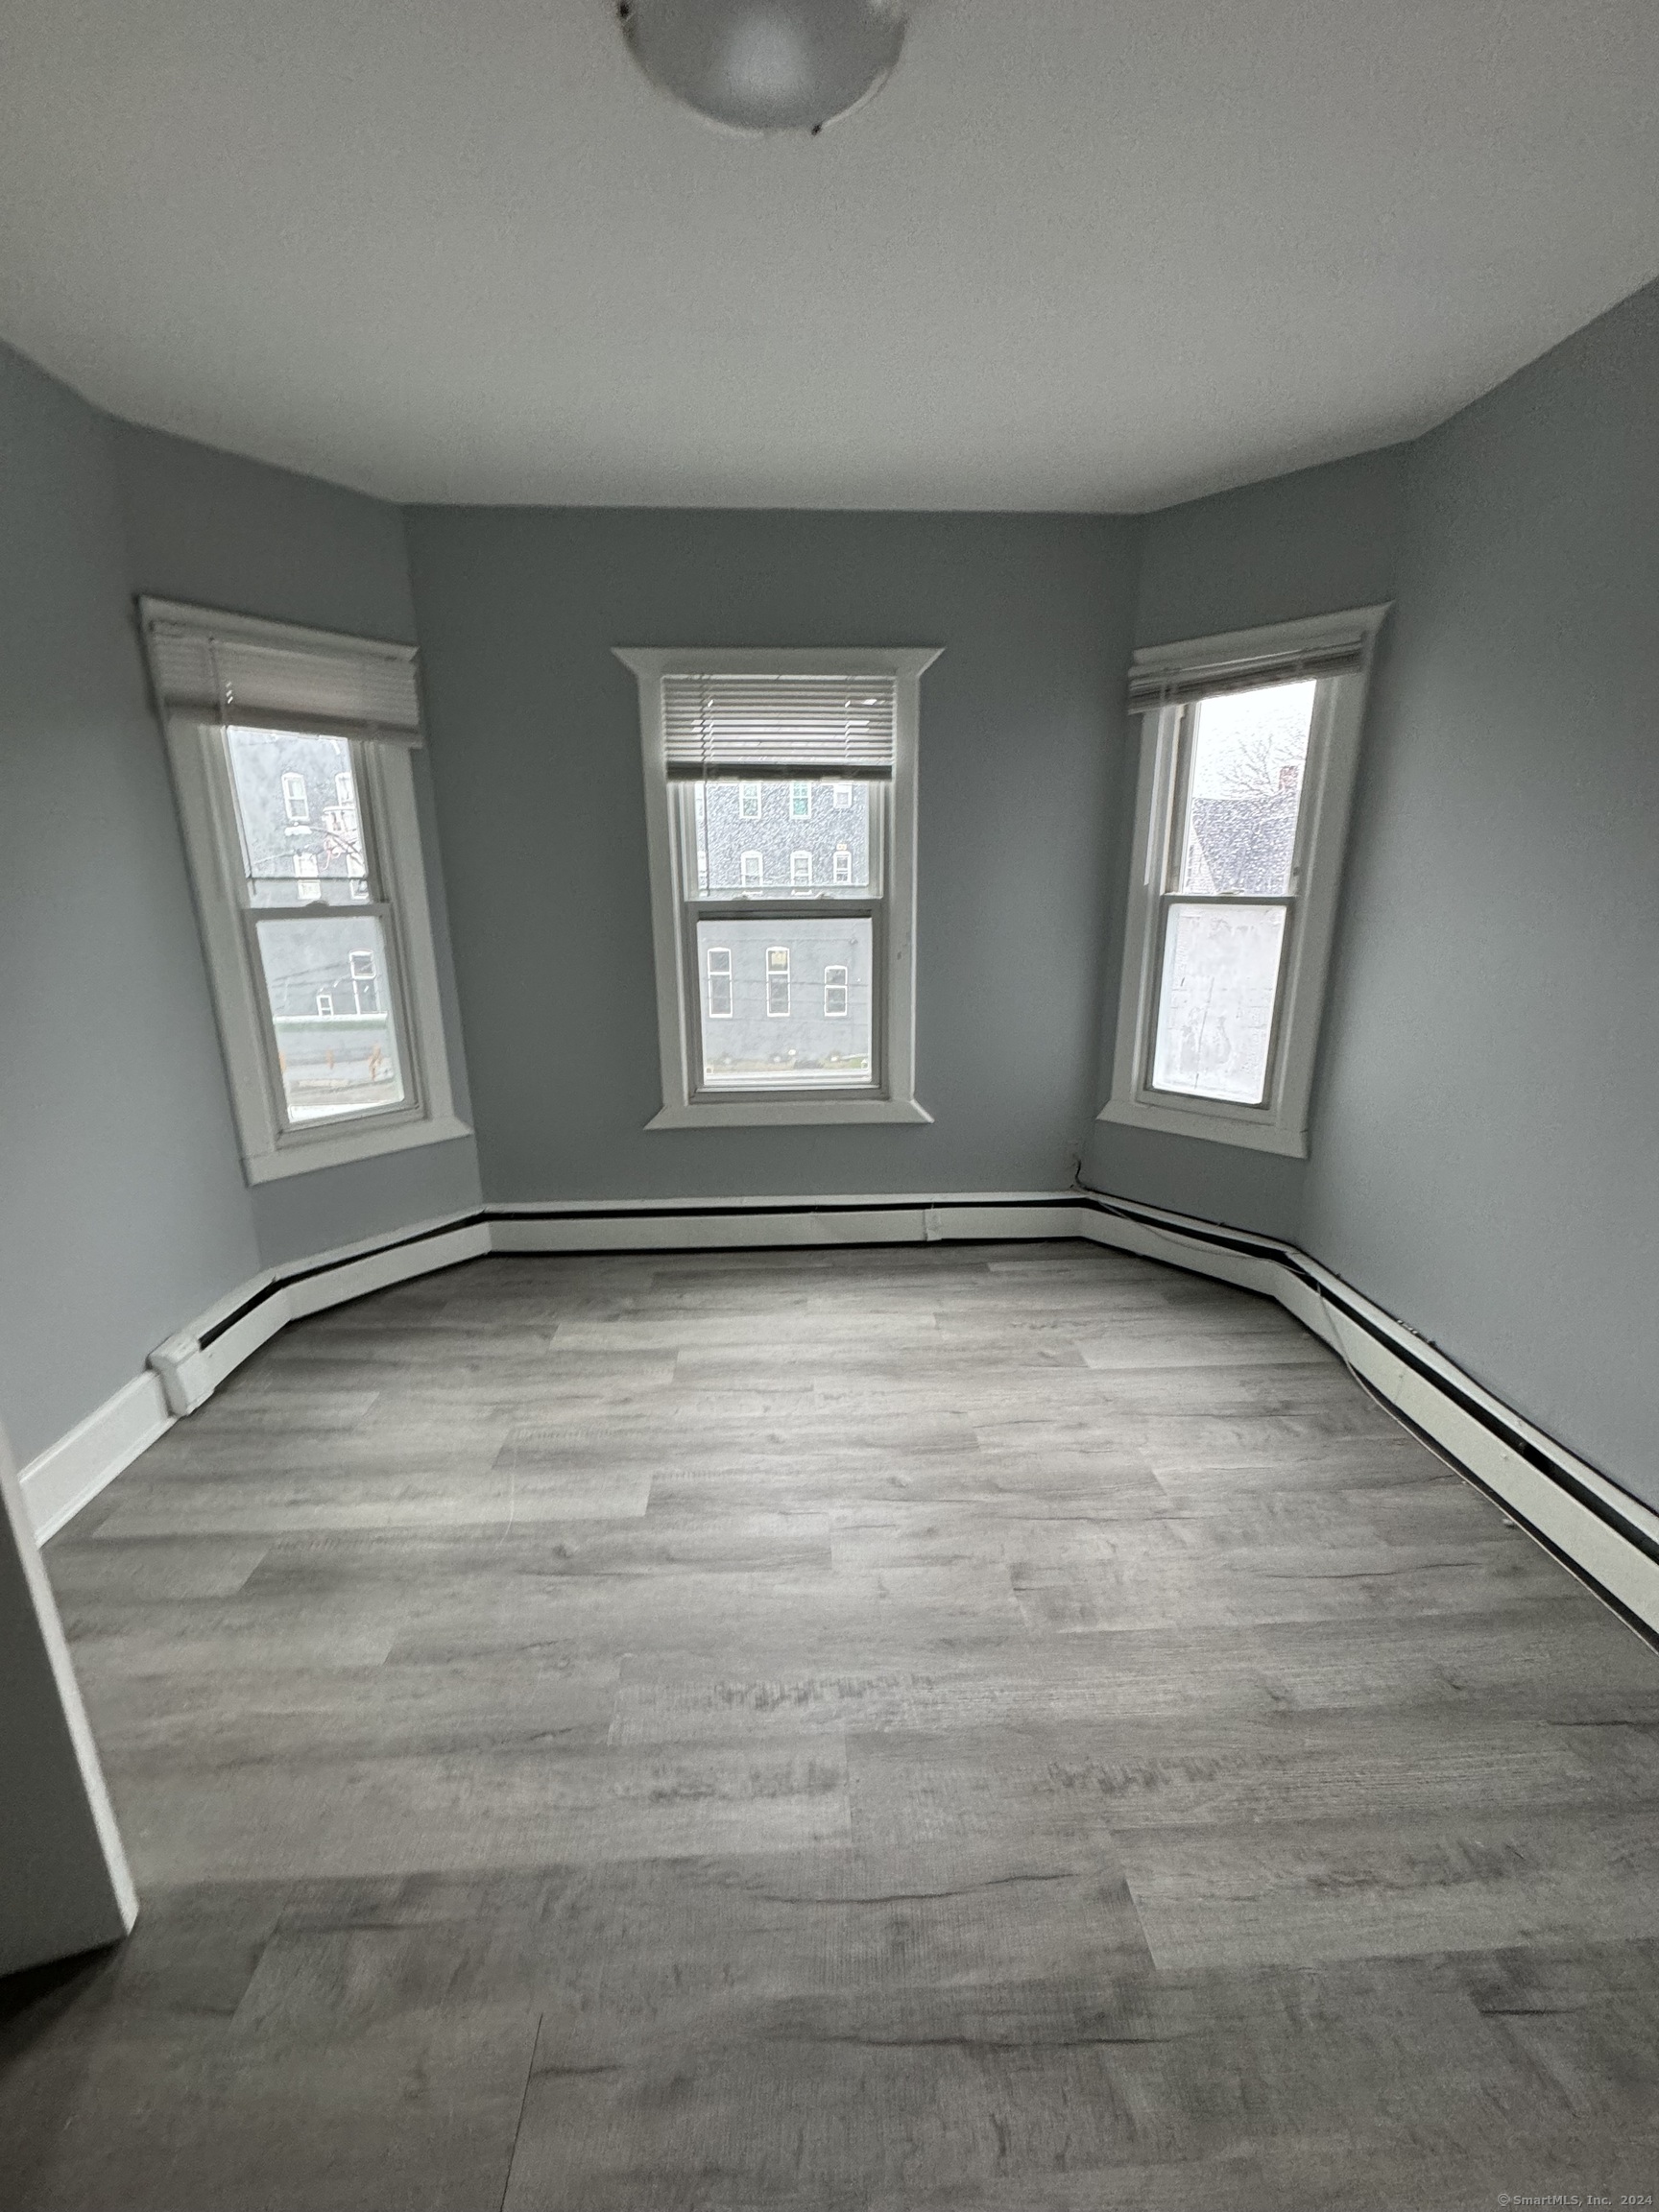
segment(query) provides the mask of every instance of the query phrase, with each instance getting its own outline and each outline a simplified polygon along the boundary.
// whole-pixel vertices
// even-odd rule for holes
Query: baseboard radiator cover
[[[1270,1296],[1332,1348],[1396,1417],[1492,1499],[1649,1641],[1659,1642],[1659,1514],[1526,1419],[1431,1344],[1296,1247],[1091,1191],[1079,1194],[1080,1234],[1088,1238],[1188,1268]]]
[[[38,1539],[44,1542],[168,1428],[204,1403],[228,1375],[291,1321],[430,1272],[491,1254],[593,1253],[1086,1238],[1269,1295],[1338,1355],[1364,1385],[1645,1635],[1659,1639],[1659,1515],[1525,1419],[1441,1353],[1308,1255],[1284,1242],[1089,1190],[1061,1192],[499,1205],[434,1221],[277,1269],[240,1286],[152,1354],[151,1366],[24,1470],[23,1490]]]

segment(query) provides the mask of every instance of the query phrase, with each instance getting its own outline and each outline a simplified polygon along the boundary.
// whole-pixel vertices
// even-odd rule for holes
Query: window
[[[787,1018],[790,1012],[790,950],[785,947],[769,947],[766,951],[766,1014],[773,1019]]]
[[[914,1098],[914,923],[916,753],[920,679],[935,653],[883,648],[838,653],[692,653],[617,649],[638,681],[651,863],[663,1102],[653,1128],[929,1119]]]
[[[708,1013],[710,1019],[732,1019],[733,1014],[732,954],[730,948],[710,947],[707,950]]]
[[[1130,710],[1143,717],[1136,843],[1112,1094],[1099,1118],[1291,1154],[1306,1154],[1308,1106],[1369,661],[1385,608],[1371,609],[1136,654],[1130,676]]]
[[[145,599],[140,606],[157,699],[163,712],[247,1173],[252,1183],[469,1133],[453,1112],[410,762],[420,733],[413,651]],[[334,794],[314,822],[307,793]]]

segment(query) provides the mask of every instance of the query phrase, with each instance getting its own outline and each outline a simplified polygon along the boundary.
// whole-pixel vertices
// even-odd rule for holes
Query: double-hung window
[[[164,721],[247,1176],[253,1183],[469,1133],[453,1111],[410,758],[421,738],[414,650],[146,599],[139,606],[156,697]]]
[[[739,653],[616,649],[638,683],[652,880],[663,1104],[650,1127],[733,1126],[845,1121],[927,1121],[914,1095],[914,968],[917,730],[920,676],[936,656],[930,649]]]
[[[1137,652],[1130,673],[1129,710],[1142,719],[1136,833],[1112,1094],[1099,1118],[1294,1155],[1306,1154],[1308,1112],[1370,658],[1384,607]]]

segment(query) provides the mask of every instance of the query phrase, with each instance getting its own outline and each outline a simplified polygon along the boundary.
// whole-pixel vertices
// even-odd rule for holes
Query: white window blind
[[[164,715],[223,725],[419,743],[421,725],[414,647],[358,639],[146,599],[139,606],[156,695]]]
[[[835,779],[888,780],[894,775],[897,739],[896,681],[890,674],[672,674],[661,678],[665,764],[669,779],[791,779],[805,781]]]
[[[1365,666],[1371,633],[1358,631],[1278,652],[1171,665],[1132,668],[1129,679],[1128,705],[1130,712],[1141,713],[1220,694],[1352,673]]]

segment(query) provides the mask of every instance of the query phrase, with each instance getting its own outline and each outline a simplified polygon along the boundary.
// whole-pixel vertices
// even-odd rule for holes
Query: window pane
[[[377,915],[263,919],[255,925],[289,1117],[295,1123],[397,1106],[406,1099],[399,1043],[392,1014],[384,937]]]
[[[703,1083],[709,1089],[797,1089],[869,1085],[872,1081],[872,991],[873,925],[868,917],[804,916],[800,919],[706,922],[697,926],[697,959],[705,978],[722,972],[729,1013],[705,1026]],[[729,970],[718,967],[714,955],[729,955]]]
[[[1176,889],[1200,895],[1228,894],[1276,895],[1287,892],[1315,689],[1309,680],[1208,699],[1197,706]]]
[[[870,886],[870,786],[866,783],[748,783],[710,781],[688,786],[694,793],[699,894],[718,897],[733,891],[828,887],[864,890]]]
[[[350,743],[335,737],[232,728],[225,733],[250,902],[255,907],[363,902],[370,896]]]
[[[791,1012],[791,954],[788,947],[768,947],[766,956],[767,1015],[769,1019],[788,1018]]]
[[[1242,1103],[1261,1104],[1264,1094],[1286,912],[1281,906],[1175,904],[1168,908],[1152,1076],[1153,1088]]]

